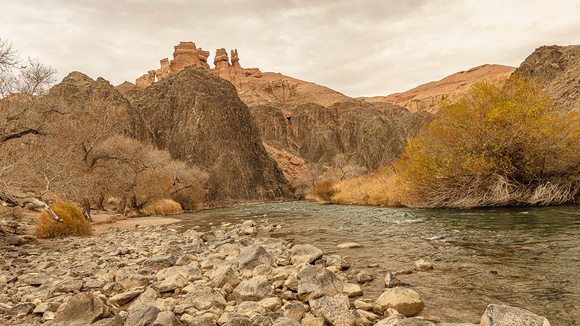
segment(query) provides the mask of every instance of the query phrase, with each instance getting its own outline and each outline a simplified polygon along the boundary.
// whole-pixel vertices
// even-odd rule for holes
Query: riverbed
[[[423,210],[331,205],[302,201],[245,206],[208,210],[179,215],[182,229],[194,228],[203,231],[222,223],[250,220],[281,225],[268,235],[297,243],[310,243],[329,253],[334,251],[347,258],[351,265],[350,271],[353,276],[362,269],[374,275],[374,281],[363,287],[365,298],[377,299],[384,287],[383,279],[385,273],[412,270],[415,261],[422,259],[432,262],[435,268],[430,271],[399,275],[398,278],[420,294],[426,306],[421,314],[438,317],[446,321],[478,323],[486,305],[493,303],[521,307],[548,318],[552,325],[580,325],[580,209],[577,205],[541,208],[515,208],[460,210]],[[336,250],[336,245],[345,242],[358,242],[364,248]]]

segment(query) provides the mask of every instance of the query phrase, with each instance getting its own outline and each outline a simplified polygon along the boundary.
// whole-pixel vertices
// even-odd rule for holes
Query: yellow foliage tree
[[[443,104],[437,118],[416,138],[410,141],[399,168],[403,182],[406,186],[408,205],[419,207],[451,207],[460,208],[515,205],[550,205],[571,202],[580,189],[580,116],[578,112],[562,111],[551,109],[549,99],[543,95],[539,86],[523,78],[511,78],[504,84],[476,83],[461,98]]]

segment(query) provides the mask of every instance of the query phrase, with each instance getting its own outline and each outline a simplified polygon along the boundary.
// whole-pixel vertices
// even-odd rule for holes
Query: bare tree
[[[17,67],[19,62],[18,52],[12,48],[12,44],[7,41],[0,38],[0,71],[8,70]]]
[[[56,70],[50,66],[40,63],[38,59],[33,59],[29,57],[28,60],[28,64],[20,69],[20,74],[17,80],[17,91],[20,93],[26,93],[34,95],[41,95],[45,94],[56,81]]]

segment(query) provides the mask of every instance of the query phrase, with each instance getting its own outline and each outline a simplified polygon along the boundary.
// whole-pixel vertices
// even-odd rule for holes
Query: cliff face
[[[443,100],[451,96],[459,95],[466,90],[475,82],[484,80],[493,81],[505,79],[509,77],[516,68],[513,67],[498,65],[484,65],[448,76],[440,80],[424,84],[405,92],[392,94],[384,97],[382,101],[402,106],[408,109],[412,112],[425,111],[433,113],[437,112],[439,103]]]
[[[537,82],[542,86],[545,92],[553,101],[554,107],[566,110],[580,110],[580,45],[572,46],[543,46],[537,49],[529,56],[525,60],[514,73],[533,78]]]
[[[166,149],[176,158],[184,160],[203,168],[210,174],[207,201],[218,203],[261,200],[272,200],[288,197],[289,193],[285,180],[275,161],[269,157],[262,143],[259,130],[247,107],[239,98],[233,85],[199,67],[190,66],[178,73],[170,76],[142,90],[139,96],[131,99],[141,119],[136,123],[135,135],[153,141],[159,148]]]

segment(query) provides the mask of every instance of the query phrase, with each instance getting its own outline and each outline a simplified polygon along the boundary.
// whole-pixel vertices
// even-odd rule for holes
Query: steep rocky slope
[[[580,110],[580,45],[575,45],[571,46],[543,46],[537,49],[529,56],[526,59],[514,73],[530,77],[543,86],[545,92],[553,101],[554,107],[569,110]]]
[[[474,83],[478,81],[485,80],[492,81],[505,79],[510,76],[515,69],[514,67],[498,65],[483,65],[468,70],[459,72],[446,77],[438,81],[426,83],[405,92],[392,94],[383,98],[384,102],[395,104],[408,108],[411,112],[426,111],[434,113],[438,110],[438,106],[441,101],[447,98],[461,93]]]
[[[151,140],[160,148],[169,150],[173,157],[185,160],[203,168],[210,174],[207,198],[211,202],[271,200],[289,197],[289,193],[284,177],[273,159],[269,157],[262,143],[259,130],[247,107],[239,98],[233,85],[199,67],[189,66],[177,74],[171,75],[137,93],[133,93],[132,102],[139,114],[139,119],[136,123],[135,135],[145,140]]]

